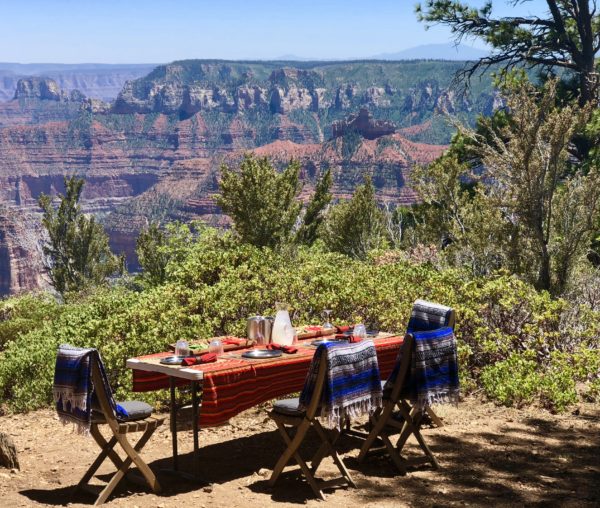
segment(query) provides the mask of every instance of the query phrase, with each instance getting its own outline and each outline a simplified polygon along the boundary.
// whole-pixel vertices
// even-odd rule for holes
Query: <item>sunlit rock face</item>
[[[464,99],[447,88],[459,62],[352,62],[314,63],[183,61],[157,67],[148,75],[125,83],[115,100],[109,103],[73,90],[63,91],[56,80],[27,77],[17,82],[10,101],[0,103],[0,207],[8,212],[0,221],[0,293],[5,294],[42,287],[40,208],[36,205],[41,193],[56,196],[64,191],[64,176],[78,175],[86,179],[82,203],[85,212],[95,214],[106,227],[113,249],[126,254],[130,268],[136,269],[135,242],[140,229],[152,221],[201,219],[219,227],[228,223],[215,203],[221,164],[236,166],[247,151],[271,158],[281,168],[293,157],[301,162],[302,199],[307,199],[320,175],[329,167],[334,175],[333,193],[339,198],[347,198],[366,173],[372,176],[379,200],[410,205],[417,198],[408,184],[412,166],[429,162],[440,154],[450,136],[443,133],[438,112],[477,115],[477,107],[492,109],[500,106],[500,100],[491,89],[483,89],[476,98]]]

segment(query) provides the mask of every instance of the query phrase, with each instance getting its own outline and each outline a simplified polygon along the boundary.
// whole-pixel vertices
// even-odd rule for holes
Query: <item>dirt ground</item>
[[[345,461],[359,488],[328,491],[326,505],[371,507],[390,506],[600,506],[600,405],[582,404],[572,414],[556,415],[533,409],[521,410],[502,408],[470,397],[457,407],[447,406],[435,408],[446,424],[443,428],[427,428],[423,433],[442,466],[436,472],[426,465],[401,477],[385,457],[374,457],[359,465],[356,458],[360,444],[356,438],[345,436],[339,443]],[[323,502],[315,500],[309,487],[293,472],[284,475],[272,490],[267,484],[268,474],[283,450],[283,442],[263,407],[244,412],[224,426],[200,431],[202,484],[195,483],[158,471],[164,493],[156,495],[125,481],[105,506],[134,507],[229,507],[285,505],[324,506]],[[53,412],[46,410],[24,415],[0,417],[0,430],[12,436],[18,448],[21,471],[11,471],[0,468],[0,507],[35,506],[89,506],[94,502],[90,495],[74,492],[74,487],[98,452],[94,440],[76,434],[59,423]],[[143,455],[154,471],[170,467],[170,434],[168,425],[163,425],[144,448]],[[191,433],[183,430],[180,434],[181,469],[191,469]],[[323,478],[334,474],[334,464],[328,458],[318,470]],[[105,481],[112,469],[106,463],[100,470],[99,478]],[[417,451],[411,441],[411,451]]]

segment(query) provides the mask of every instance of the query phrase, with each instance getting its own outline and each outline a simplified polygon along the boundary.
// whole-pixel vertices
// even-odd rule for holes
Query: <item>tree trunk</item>
[[[549,291],[551,287],[550,259],[550,256],[547,250],[547,246],[543,246],[540,258],[540,266],[537,287],[538,290],[545,290]]]
[[[0,432],[0,467],[5,467],[11,469],[15,468],[18,469],[20,468],[17,456],[16,448],[14,442],[11,437],[4,433]]]

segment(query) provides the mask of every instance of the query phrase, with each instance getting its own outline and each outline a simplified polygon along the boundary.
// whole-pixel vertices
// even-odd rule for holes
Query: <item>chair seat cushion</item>
[[[288,399],[277,400],[273,405],[273,410],[277,413],[285,415],[294,416],[303,416],[305,412],[298,409],[299,402],[299,398],[292,398]]]
[[[139,401],[129,401],[117,402],[118,406],[119,405],[127,412],[128,416],[119,418],[120,421],[133,421],[143,419],[148,417],[152,414],[153,410],[151,406],[145,402]]]

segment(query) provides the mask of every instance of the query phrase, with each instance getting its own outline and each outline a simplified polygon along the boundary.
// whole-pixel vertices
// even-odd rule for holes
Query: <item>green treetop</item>
[[[469,66],[465,75],[470,76],[479,69],[485,69],[492,65],[499,65],[507,69],[521,64],[553,72],[560,70],[569,72],[577,76],[580,101],[583,104],[594,100],[600,83],[595,57],[600,49],[600,19],[595,0],[546,0],[548,11],[542,15],[493,17],[492,1],[488,1],[479,9],[457,0],[428,0],[417,5],[417,14],[420,20],[430,24],[441,24],[449,26],[459,42],[463,37],[480,39],[493,48],[492,53]],[[507,4],[526,4],[528,0],[511,0]]]
[[[39,199],[39,204],[43,211],[42,223],[48,234],[49,240],[43,248],[47,267],[53,287],[61,294],[79,291],[90,285],[98,285],[105,282],[109,276],[123,272],[123,260],[114,255],[110,249],[107,236],[102,226],[95,221],[94,217],[86,217],[81,210],[79,203],[84,180],[75,177],[65,178],[65,195],[60,197],[59,207],[55,210],[50,196],[42,194]]]
[[[292,160],[283,172],[278,173],[266,158],[256,158],[251,155],[246,155],[241,163],[239,172],[223,165],[220,186],[221,194],[217,197],[217,202],[224,212],[231,217],[234,229],[242,241],[261,247],[275,247],[284,243],[290,238],[301,208],[301,202],[296,198],[300,190],[299,177],[299,163]]]

